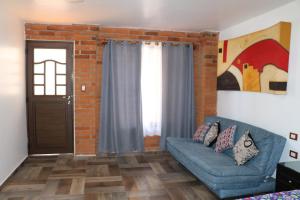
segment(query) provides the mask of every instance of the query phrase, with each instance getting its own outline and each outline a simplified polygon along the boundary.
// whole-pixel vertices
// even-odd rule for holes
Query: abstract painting
[[[219,50],[218,55],[217,90],[230,90],[245,91],[260,92],[276,94],[286,94],[287,90],[289,55],[291,28],[291,23],[285,22],[281,22],[271,27],[257,32],[256,32],[236,38],[228,40],[219,41],[218,48]]]

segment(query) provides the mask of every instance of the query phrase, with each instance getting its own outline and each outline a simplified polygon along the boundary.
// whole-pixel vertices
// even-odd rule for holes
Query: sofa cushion
[[[234,137],[235,131],[237,126],[235,125],[230,127],[229,127],[220,133],[217,139],[215,150],[215,152],[221,153],[222,152],[226,150],[234,147]]]
[[[212,146],[216,141],[220,130],[220,126],[219,122],[214,122],[211,126],[206,135],[204,140],[204,144],[207,146]]]
[[[235,145],[233,149],[235,161],[236,161],[237,165],[242,165],[246,163],[247,161],[256,156],[259,152],[259,151],[255,145],[253,140],[249,131],[246,131],[246,132],[238,141]]]
[[[207,123],[209,124],[203,124],[198,127],[194,135],[193,136],[193,141],[198,142],[204,142],[204,139],[207,132],[210,129],[211,123]]]

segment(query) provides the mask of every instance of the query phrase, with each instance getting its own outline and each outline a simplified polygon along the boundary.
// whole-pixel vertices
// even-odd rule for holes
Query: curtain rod
[[[122,41],[137,42],[137,43],[140,42],[147,42],[162,43],[177,44],[177,45],[182,44],[188,44],[186,45],[190,44],[193,45],[193,42],[189,42],[173,41],[165,41],[155,40],[151,40],[135,39],[119,39],[111,38],[107,38],[102,40],[104,44],[105,43],[109,40],[116,41]]]

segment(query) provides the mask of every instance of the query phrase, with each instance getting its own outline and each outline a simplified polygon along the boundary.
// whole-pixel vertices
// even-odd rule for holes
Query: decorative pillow
[[[220,133],[217,139],[215,150],[215,152],[221,153],[222,152],[226,150],[234,147],[234,137],[235,131],[237,126],[235,125],[226,129]]]
[[[254,141],[251,135],[249,129],[238,141],[235,145],[233,149],[234,157],[237,164],[238,165],[242,165],[244,164],[252,158],[256,156],[259,152],[259,151],[254,143]]]
[[[207,146],[211,146],[216,142],[219,132],[220,128],[220,124],[218,120],[217,122],[213,123],[209,130],[208,131],[206,135],[204,140],[204,144]]]
[[[203,142],[204,140],[205,135],[209,129],[211,125],[210,123],[206,124],[203,124],[198,127],[194,135],[193,136],[193,141],[198,142]]]

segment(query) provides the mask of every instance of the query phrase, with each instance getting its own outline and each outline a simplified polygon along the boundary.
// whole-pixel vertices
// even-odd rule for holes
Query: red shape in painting
[[[275,65],[276,67],[288,72],[288,70],[289,52],[283,47],[275,40],[271,39],[268,39],[257,42],[246,49],[237,57],[235,59],[232,64],[238,68],[242,73],[243,71],[243,65],[247,63],[250,66],[252,66],[260,72],[262,72],[264,67],[265,66],[269,64]],[[224,56],[223,54],[223,58],[224,60]]]
[[[225,40],[223,44],[223,63],[227,62],[227,54],[228,40]]]

